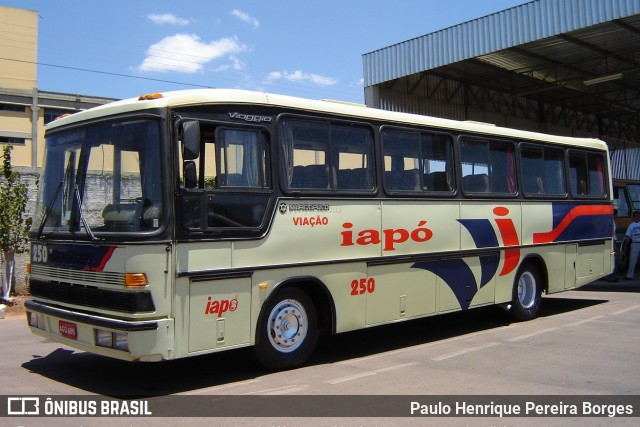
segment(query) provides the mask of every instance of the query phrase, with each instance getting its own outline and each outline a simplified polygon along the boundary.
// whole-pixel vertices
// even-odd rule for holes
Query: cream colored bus
[[[28,323],[34,333],[82,350],[131,361],[161,361],[253,345],[259,360],[270,369],[284,369],[300,365],[310,357],[321,333],[335,333],[495,304],[505,305],[520,321],[536,317],[543,294],[575,288],[610,273],[612,265],[612,200],[607,146],[599,140],[562,137],[514,130],[479,123],[454,121],[385,111],[327,101],[313,101],[255,92],[211,89],[153,94],[102,106],[53,121],[47,128],[45,155],[31,237],[31,299],[27,304]]]

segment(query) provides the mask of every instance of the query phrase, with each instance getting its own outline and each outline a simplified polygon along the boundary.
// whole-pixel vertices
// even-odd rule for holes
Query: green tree
[[[11,163],[11,153],[13,146],[6,144],[3,148],[3,172],[4,179],[0,185],[0,249],[4,268],[2,274],[2,300],[8,300],[11,296],[12,288],[15,284],[15,255],[28,250],[28,230],[31,224],[31,218],[24,218],[28,196],[28,187],[22,181],[19,173],[13,170]]]

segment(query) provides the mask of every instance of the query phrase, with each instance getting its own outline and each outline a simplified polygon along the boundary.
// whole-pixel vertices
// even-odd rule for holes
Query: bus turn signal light
[[[148,284],[146,276],[144,273],[125,273],[125,286],[130,287],[142,287]]]

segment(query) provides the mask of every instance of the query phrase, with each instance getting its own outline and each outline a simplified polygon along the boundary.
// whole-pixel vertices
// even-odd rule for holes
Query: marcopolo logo
[[[279,204],[279,209],[280,213],[284,214],[288,212],[291,213],[302,213],[309,212],[307,213],[322,212],[328,212],[333,210],[329,204],[319,203],[290,203],[288,204],[283,202]]]

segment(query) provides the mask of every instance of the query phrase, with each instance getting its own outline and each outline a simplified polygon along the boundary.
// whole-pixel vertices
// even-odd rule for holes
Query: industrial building
[[[509,127],[561,135],[595,137],[606,141],[612,153],[614,178],[640,179],[640,0],[537,0],[389,46],[363,55],[365,102],[370,107],[463,120],[479,121]]]
[[[38,17],[37,11],[0,6],[0,64],[0,144],[12,144],[14,148],[12,154],[12,164],[19,170],[28,174],[35,173],[42,162],[44,151],[44,126],[61,114],[72,113],[110,102],[116,99],[82,95],[58,93],[41,91],[38,87],[37,78]]]
[[[562,135],[597,137],[607,142],[612,152],[614,178],[640,179],[640,0],[536,0],[371,52],[362,55],[366,105],[372,107],[463,120],[481,121],[503,126]],[[0,6],[0,44],[3,53],[0,62],[0,144],[14,144],[13,158],[14,166],[35,172],[42,161],[45,124],[61,114],[82,110],[115,100],[111,98],[40,91],[37,81],[38,11]]]

